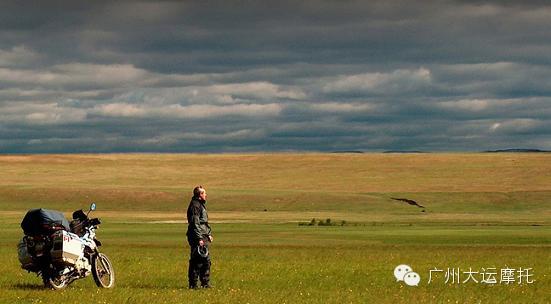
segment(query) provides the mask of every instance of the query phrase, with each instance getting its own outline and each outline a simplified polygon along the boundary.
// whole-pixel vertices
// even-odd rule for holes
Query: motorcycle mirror
[[[96,205],[93,201],[90,206],[90,211],[92,211],[96,210]]]

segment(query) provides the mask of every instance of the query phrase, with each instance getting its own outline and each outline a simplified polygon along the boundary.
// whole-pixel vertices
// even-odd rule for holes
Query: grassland
[[[157,154],[59,155],[20,155],[0,156],[0,281],[0,303],[80,303],[83,297],[92,303],[465,303],[550,303],[551,296],[551,154],[483,154],[301,154],[199,155]],[[96,214],[104,220],[98,235],[105,245],[103,251],[111,257],[117,271],[117,287],[112,290],[98,290],[91,279],[78,281],[62,292],[43,291],[39,279],[19,269],[15,246],[22,233],[18,224],[27,209],[39,207],[62,210],[68,214],[75,209],[86,207],[93,200],[99,205]],[[187,247],[185,240],[184,214],[192,187],[202,183],[209,192],[209,215],[215,231],[213,247],[213,290],[187,291],[186,287]],[[430,269],[437,269],[531,268],[533,283],[492,285],[477,283],[445,284],[442,272],[427,284]],[[407,263],[423,278],[417,288],[395,281],[392,273],[395,265]],[[408,197],[426,206],[425,210],[396,201],[390,197]],[[331,219],[337,226],[301,226],[314,218],[320,220]]]

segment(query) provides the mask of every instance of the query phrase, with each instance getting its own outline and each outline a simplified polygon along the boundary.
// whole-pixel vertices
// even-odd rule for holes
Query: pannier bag
[[[28,270],[32,269],[34,266],[33,262],[32,257],[28,251],[28,250],[25,238],[22,238],[18,245],[18,257],[21,264],[21,268]]]
[[[52,237],[52,242],[53,244],[51,252],[52,262],[58,264],[70,265],[74,265],[78,259],[82,253],[83,255],[84,245],[76,234],[62,230],[54,233]]]

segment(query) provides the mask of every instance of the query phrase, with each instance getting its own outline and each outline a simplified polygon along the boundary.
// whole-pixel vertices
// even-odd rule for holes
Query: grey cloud
[[[551,135],[551,125],[548,121],[544,121],[535,119],[527,119],[518,118],[514,119],[508,119],[496,122],[490,127],[490,131],[495,133],[506,134],[538,134]]]
[[[23,104],[16,104],[4,105],[0,114],[0,119],[3,124],[8,123],[26,125],[24,124],[34,125],[38,125],[61,124],[84,121],[86,118],[86,113],[84,110],[62,106],[56,103],[44,104],[25,103]]]
[[[431,82],[430,70],[424,68],[420,68],[416,70],[397,70],[390,73],[371,73],[356,75],[341,76],[333,82],[326,84],[323,88],[324,92],[330,94],[349,94],[366,96],[373,95],[400,95],[413,93],[429,86]]]
[[[168,118],[172,117],[186,119],[202,119],[206,118],[232,115],[239,116],[248,116],[261,117],[278,115],[281,111],[281,105],[277,104],[266,104],[262,105],[250,104],[242,104],[218,106],[212,105],[196,105],[182,106],[178,104],[167,105],[160,107],[156,107],[142,106],[124,103],[113,103],[106,104],[96,107],[95,112],[100,115],[118,117],[134,117],[141,118],[153,116]]]
[[[11,66],[27,67],[37,63],[41,58],[40,54],[23,46],[14,46],[10,49],[4,50],[0,49],[0,67],[13,67]]]
[[[307,150],[480,150],[514,147],[551,149],[549,121],[551,117],[551,36],[547,30],[551,25],[551,6],[542,1],[414,1],[283,1],[238,2],[149,1],[37,2],[3,1],[0,5],[0,152],[218,151]]]
[[[438,86],[456,94],[487,97],[492,96],[498,96],[502,97],[513,96],[547,96],[551,95],[550,87],[551,69],[548,65],[532,65],[508,62],[498,62],[494,63],[464,64],[441,66],[433,67],[433,74],[438,81]]]

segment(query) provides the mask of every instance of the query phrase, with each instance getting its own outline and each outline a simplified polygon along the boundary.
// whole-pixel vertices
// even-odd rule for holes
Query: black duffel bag
[[[21,223],[21,226],[25,234],[25,235],[29,235],[50,234],[56,230],[65,230],[70,231],[70,226],[69,222],[66,218],[62,213],[58,211],[40,208],[38,209],[32,209],[27,212]]]

